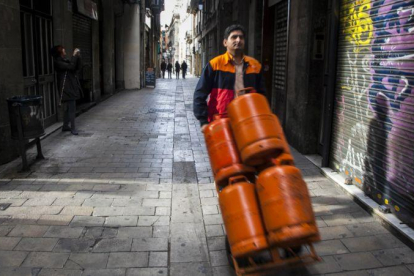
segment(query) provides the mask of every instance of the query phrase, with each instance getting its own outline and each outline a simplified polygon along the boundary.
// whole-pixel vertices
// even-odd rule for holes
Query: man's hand
[[[80,54],[80,49],[76,48],[75,48],[73,52],[73,56],[76,56]]]
[[[203,134],[206,128],[207,128],[208,124],[205,124],[201,126],[201,131]]]

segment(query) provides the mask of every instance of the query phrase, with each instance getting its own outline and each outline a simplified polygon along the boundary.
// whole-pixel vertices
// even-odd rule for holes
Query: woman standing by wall
[[[76,74],[81,67],[81,58],[79,49],[76,47],[70,60],[66,58],[66,52],[64,46],[59,45],[52,48],[52,54],[54,58],[54,67],[57,73],[57,78],[59,98],[59,105],[63,105],[64,114],[62,131],[70,131],[74,135],[79,135],[75,125],[76,100],[81,98],[82,90]]]

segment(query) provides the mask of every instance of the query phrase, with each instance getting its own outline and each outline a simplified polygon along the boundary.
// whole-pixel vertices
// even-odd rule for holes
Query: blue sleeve
[[[257,76],[257,86],[256,88],[257,92],[263,95],[266,95],[266,91],[265,80],[263,74],[263,67],[260,72]]]
[[[208,114],[207,99],[212,89],[214,81],[214,77],[215,73],[212,67],[209,62],[203,70],[197,85],[194,93],[193,104],[193,111],[195,116],[199,121],[201,126],[208,123]]]

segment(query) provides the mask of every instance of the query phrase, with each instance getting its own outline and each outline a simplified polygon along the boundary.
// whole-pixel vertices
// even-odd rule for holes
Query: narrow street
[[[183,80],[157,80],[157,87],[120,92],[78,117],[79,137],[59,130],[41,142],[47,159],[35,163],[27,173],[20,172],[20,159],[2,171],[0,182],[0,203],[11,203],[10,207],[0,213],[0,275],[68,275],[72,276],[165,275],[234,275],[227,261],[225,246],[225,234],[219,209],[208,157],[198,123],[192,113],[192,98],[197,78]],[[297,166],[301,169],[309,187],[323,240],[315,247],[324,261],[300,271],[285,271],[276,275],[414,275],[414,252],[391,234],[332,182],[323,176],[318,168],[293,149]],[[32,160],[35,153],[33,149],[28,153]]]

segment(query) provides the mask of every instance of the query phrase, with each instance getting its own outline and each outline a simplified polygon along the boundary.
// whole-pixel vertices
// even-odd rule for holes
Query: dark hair
[[[245,37],[245,30],[243,26],[239,24],[233,24],[235,25],[231,25],[225,29],[224,35],[224,39],[228,39],[228,38],[232,32],[236,31],[238,30],[242,32]]]
[[[64,47],[61,45],[57,45],[53,47],[50,51],[51,55],[55,58],[62,56],[63,51]]]

